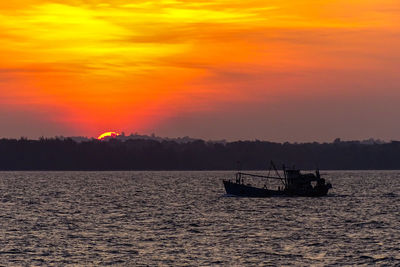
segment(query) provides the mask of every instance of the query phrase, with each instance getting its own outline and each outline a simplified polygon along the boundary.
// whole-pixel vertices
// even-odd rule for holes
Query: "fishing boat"
[[[280,175],[275,166],[271,163],[276,173],[276,176],[245,173],[240,171],[236,172],[235,181],[225,180],[223,182],[226,192],[229,195],[248,197],[262,197],[285,196],[293,196],[316,197],[326,196],[328,192],[332,187],[331,183],[326,183],[324,178],[322,178],[318,169],[313,173],[303,173],[298,169],[287,169],[283,165],[283,176]],[[263,188],[253,186],[250,184],[245,184],[244,179],[246,177],[254,177],[264,179],[269,179],[280,180],[281,184],[277,189],[269,189],[265,184]]]

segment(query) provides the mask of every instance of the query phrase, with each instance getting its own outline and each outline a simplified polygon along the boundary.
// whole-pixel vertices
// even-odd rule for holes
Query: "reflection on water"
[[[329,265],[384,264],[393,265],[400,262],[400,208],[398,204],[400,196],[400,172],[390,171],[364,171],[360,172],[327,172],[326,178],[332,182],[333,188],[327,198],[284,198],[254,199],[225,197],[221,180],[232,178],[234,172],[0,172],[0,265],[64,265],[68,264],[95,265],[119,264],[124,265],[278,265]]]

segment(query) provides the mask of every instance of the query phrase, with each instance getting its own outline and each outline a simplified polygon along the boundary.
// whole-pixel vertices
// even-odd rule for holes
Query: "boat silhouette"
[[[331,183],[326,183],[324,178],[322,178],[318,169],[313,173],[303,173],[298,169],[287,169],[283,165],[283,177],[280,176],[274,164],[270,162],[276,172],[276,176],[262,175],[246,173],[240,171],[236,172],[235,181],[223,180],[223,183],[227,194],[230,195],[246,197],[262,197],[285,196],[293,196],[316,197],[326,196],[328,192],[332,187]],[[257,187],[244,183],[244,176],[260,178],[280,180],[282,183],[282,187],[279,186],[277,190],[269,189],[265,186],[262,188]]]

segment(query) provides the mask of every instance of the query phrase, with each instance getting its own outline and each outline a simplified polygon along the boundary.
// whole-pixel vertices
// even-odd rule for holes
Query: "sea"
[[[185,171],[48,172],[0,172],[0,266],[103,266],[107,265],[124,266],[358,266],[400,266],[400,171],[330,171],[322,172],[326,180],[331,182],[333,187],[327,196],[317,198],[297,197],[249,198],[226,196],[222,182],[223,179],[234,179],[235,171]]]

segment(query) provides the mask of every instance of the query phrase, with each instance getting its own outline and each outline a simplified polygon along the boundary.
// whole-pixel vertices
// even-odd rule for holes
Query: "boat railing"
[[[246,173],[242,172],[238,172],[238,174],[245,176],[249,176],[262,178],[271,179],[277,179],[282,180],[282,178],[281,177],[273,176],[258,175],[254,174]]]
[[[248,173],[240,172],[238,172],[237,175],[237,177],[247,176],[260,178],[269,179],[280,180],[286,189],[287,183],[284,178],[278,176],[274,176],[260,175]]]

